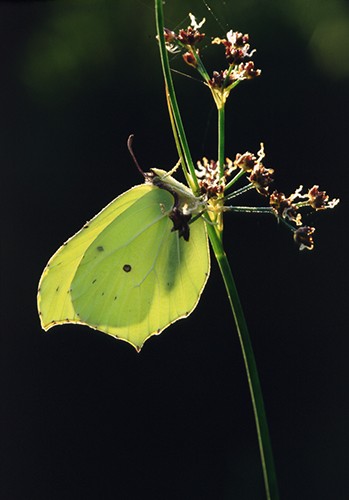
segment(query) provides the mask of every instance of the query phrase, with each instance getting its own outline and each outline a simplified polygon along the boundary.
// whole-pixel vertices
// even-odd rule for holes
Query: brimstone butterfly
[[[43,329],[47,330],[56,325],[67,323],[83,324],[128,342],[138,350],[151,335],[158,334],[175,321],[189,315],[197,305],[210,271],[210,259],[205,221],[198,215],[202,209],[202,201],[193,195],[189,188],[175,179],[164,170],[152,169],[151,173],[146,175],[146,184],[136,186],[119,196],[101,211],[78,232],[59,248],[49,261],[40,279],[38,294],[38,307]],[[188,224],[192,215],[199,216],[192,223]]]

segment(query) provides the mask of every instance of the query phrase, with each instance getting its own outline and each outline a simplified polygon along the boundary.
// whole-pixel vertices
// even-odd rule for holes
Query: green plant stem
[[[238,293],[229,262],[223,248],[222,243],[212,225],[207,224],[207,228],[211,244],[215,254],[224,282],[236,325],[246,371],[255,421],[263,474],[267,500],[275,500],[279,499],[277,482],[273,457],[262,393],[255,359],[247,325]]]
[[[208,84],[210,77],[199,55],[198,51],[197,51],[194,49],[192,49],[192,53],[196,60],[197,66],[197,68],[196,68],[202,77],[204,81]]]
[[[224,211],[231,212],[253,213],[264,214],[269,214],[274,215],[274,212],[272,208],[268,207],[259,207],[239,206],[231,206],[225,205],[224,207]]]
[[[228,191],[232,185],[238,181],[246,172],[244,170],[240,170],[233,178],[233,179],[230,180],[226,186],[225,191]]]
[[[225,140],[225,106],[224,104],[219,108],[218,109],[218,158],[220,173],[220,178],[221,180],[224,175],[224,162]]]
[[[252,183],[248,183],[250,184],[244,186],[233,192],[225,196],[224,199],[225,202],[230,200],[241,195],[246,192],[254,188],[254,186]]]
[[[187,164],[186,163],[184,155],[178,133],[176,125],[174,118],[173,111],[168,91],[167,92],[167,101],[170,121],[173,134],[176,146],[177,151],[181,162],[182,168],[184,174],[188,185],[195,189],[195,187],[191,181],[191,177],[187,169],[188,168],[183,168],[183,166]]]
[[[160,53],[161,62],[166,86],[172,109],[175,123],[179,139],[181,145],[187,168],[189,171],[191,177],[194,190],[197,195],[199,192],[199,188],[194,166],[182,121],[178,106],[173,82],[164,37],[164,22],[162,5],[161,0],[155,0],[156,24]]]

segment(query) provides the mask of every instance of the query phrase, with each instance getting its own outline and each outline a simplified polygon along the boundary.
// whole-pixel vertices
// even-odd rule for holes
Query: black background
[[[64,326],[42,333],[36,311],[36,286],[47,260],[60,245],[114,197],[142,181],[129,156],[125,143],[130,132],[135,134],[135,149],[141,166],[170,169],[177,160],[166,110],[151,1],[120,2],[92,2],[4,3],[0,4],[1,89],[2,249],[1,440],[2,472],[0,491],[3,500],[42,499],[256,499],[264,498],[255,428],[239,344],[216,263],[198,308],[187,320],[176,323],[160,336],[150,339],[139,355],[127,344],[80,326]],[[227,154],[258,150],[260,141],[265,143],[267,167],[276,169],[276,186],[288,194],[302,183],[308,188],[314,184],[343,200],[335,210],[311,215],[305,222],[316,227],[314,252],[298,252],[290,234],[272,218],[248,215],[226,215],[225,241],[250,328],[265,399],[282,499],[349,499],[348,460],[348,360],[349,344],[345,311],[347,291],[346,210],[348,187],[348,9],[342,2],[253,2],[212,2],[211,6],[222,27],[212,18],[202,2],[168,1],[164,10],[169,28],[185,22],[188,10],[208,19],[204,32],[221,37],[231,27],[250,34],[262,76],[257,81],[240,84],[227,105]],[[216,156],[215,115],[208,90],[195,80],[175,75],[178,95],[194,158]],[[207,45],[202,54],[210,70],[223,68],[224,60],[218,48]],[[189,74],[193,74],[177,60],[173,66]],[[246,196],[242,203],[255,203],[254,196]]]

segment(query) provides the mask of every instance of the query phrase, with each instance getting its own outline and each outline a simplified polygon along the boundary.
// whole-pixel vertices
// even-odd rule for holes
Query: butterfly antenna
[[[137,168],[144,178],[146,178],[146,174],[145,173],[140,166],[133,151],[132,145],[134,136],[132,133],[128,138],[127,142],[127,146],[130,154]]]

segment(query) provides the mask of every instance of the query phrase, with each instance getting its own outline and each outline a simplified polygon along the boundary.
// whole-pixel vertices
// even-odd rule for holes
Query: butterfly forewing
[[[119,196],[108,205],[92,219],[77,233],[59,248],[57,252],[52,256],[43,272],[39,283],[38,298],[38,306],[42,327],[46,330],[57,324],[72,322],[80,322],[72,304],[70,290],[73,278],[86,250],[95,239],[103,230],[108,225],[113,221],[124,211],[131,206],[134,202],[153,188],[151,185],[145,185],[136,186]]]

